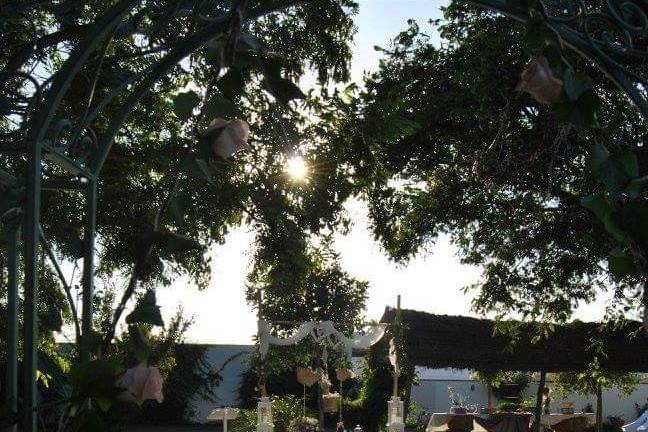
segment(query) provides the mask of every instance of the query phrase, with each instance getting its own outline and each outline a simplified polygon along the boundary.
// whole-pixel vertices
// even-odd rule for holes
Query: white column
[[[404,432],[405,425],[403,415],[404,417],[404,408],[403,403],[398,396],[393,396],[388,402],[388,419],[387,428],[389,432]]]
[[[257,410],[257,432],[274,432],[274,426],[272,416],[272,405],[270,399],[267,397],[261,397],[258,403]]]

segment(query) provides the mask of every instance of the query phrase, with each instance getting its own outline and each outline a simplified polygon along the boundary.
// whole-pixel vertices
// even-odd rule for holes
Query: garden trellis
[[[190,34],[179,37],[170,45],[150,48],[163,55],[142,72],[126,78],[110,93],[98,101],[89,93],[87,103],[69,115],[61,113],[61,102],[74,86],[83,68],[97,64],[94,80],[101,71],[107,47],[113,42],[117,32],[136,33],[135,16],[157,2],[122,0],[113,4],[72,36],[59,29],[45,35],[34,34],[31,44],[16,54],[0,73],[2,113],[6,121],[17,126],[4,130],[0,138],[0,153],[9,160],[27,161],[21,174],[13,173],[3,165],[0,171],[0,205],[7,252],[6,268],[8,277],[7,320],[7,407],[22,417],[23,431],[36,431],[37,315],[38,285],[38,258],[41,245],[47,250],[47,234],[41,224],[41,191],[46,190],[76,191],[84,196],[82,254],[83,264],[82,287],[82,315],[78,321],[79,345],[83,361],[90,361],[93,341],[93,306],[98,182],[116,135],[137,104],[178,63],[216,37],[221,37],[231,45],[236,45],[241,29],[247,22],[305,3],[297,0],[255,1],[236,1],[231,9],[214,8],[212,1],[200,0],[185,2],[185,7],[170,8],[157,17],[156,25],[162,28],[172,26],[172,20],[181,15],[196,21]],[[594,7],[580,1],[545,1],[539,4],[539,17],[571,48],[595,64],[632,99],[644,117],[648,119],[648,84],[645,67],[648,52],[644,44],[648,31],[645,2],[609,0]],[[30,57],[49,43],[56,47],[58,38],[74,37],[79,43],[61,62],[60,69],[46,79],[38,78],[29,65]],[[479,0],[470,2],[526,23],[531,17],[522,6],[503,0]],[[3,6],[0,17],[7,27],[18,16],[27,20],[48,2],[25,2]],[[23,328],[22,407],[18,407],[19,284],[22,279]],[[99,130],[95,130],[94,121],[116,100],[120,106],[110,114],[109,122]],[[130,58],[148,56],[150,49],[142,49]],[[122,301],[115,314],[115,321],[119,320],[125,306]],[[71,300],[70,285],[62,281],[67,297]],[[127,288],[127,295],[134,293],[134,285]],[[118,62],[103,67],[120,68]]]

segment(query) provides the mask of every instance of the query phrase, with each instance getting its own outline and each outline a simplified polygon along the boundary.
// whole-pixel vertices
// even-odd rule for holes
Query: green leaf
[[[573,102],[578,100],[586,91],[591,90],[593,86],[591,78],[584,74],[575,72],[571,67],[565,71],[563,79],[564,90],[569,100]]]
[[[605,196],[604,194],[598,193],[582,198],[581,201],[581,205],[582,205],[590,210],[602,221],[607,217],[611,210],[610,202]]]
[[[178,118],[182,121],[186,121],[192,114],[194,109],[199,103],[201,99],[194,91],[187,91],[189,92],[180,93],[173,98],[173,108],[174,112]]]
[[[70,378],[75,396],[96,398],[101,397],[111,397],[115,395],[116,391],[114,384],[118,376],[122,373],[124,369],[120,359],[115,357],[111,358],[104,358],[93,360],[85,364],[78,364],[70,370]]]
[[[185,222],[185,217],[188,210],[191,204],[191,198],[186,194],[179,190],[173,197],[170,201],[169,205],[169,209],[173,217],[177,227],[182,227]]]
[[[528,14],[529,9],[534,5],[536,0],[506,0],[506,5],[508,9],[513,10],[524,13],[525,15]]]
[[[633,199],[639,197],[648,186],[648,175],[643,177],[634,179],[629,182],[625,190],[630,198]]]
[[[635,153],[627,149],[623,149],[618,151],[611,155],[610,160],[615,166],[621,170],[626,177],[630,178],[634,178],[638,177],[639,173],[639,166],[637,157]]]
[[[546,46],[551,43],[555,35],[542,20],[529,20],[523,38],[523,45],[526,51],[532,54],[542,53]]]
[[[128,324],[141,323],[159,326],[163,326],[164,324],[159,307],[156,303],[156,296],[154,290],[149,290],[140,298],[133,311],[126,317],[126,321]]]
[[[595,143],[591,147],[589,160],[589,164],[594,174],[604,185],[607,191],[613,195],[617,195],[625,190],[631,180],[638,176],[639,170],[637,158],[633,152],[623,149],[611,155],[605,146],[599,143]]]
[[[637,198],[627,203],[621,208],[620,225],[627,234],[644,250],[648,250],[648,200],[641,198]]]
[[[607,197],[602,192],[585,197],[581,201],[581,205],[591,210],[603,224],[607,231],[616,239],[622,243],[627,237],[626,233],[621,229],[617,217],[614,212],[611,204]]]
[[[179,253],[183,253],[192,250],[199,250],[203,248],[200,243],[190,238],[173,233],[165,233],[165,238],[162,244],[158,245],[162,248],[168,253],[173,254]]]
[[[213,119],[218,117],[225,118],[231,118],[237,115],[238,111],[235,105],[228,99],[224,97],[220,96],[214,96],[206,103],[203,111],[205,115],[208,119]]]
[[[270,80],[266,79],[263,82],[265,88],[281,103],[286,104],[291,100],[296,99],[304,99],[305,97],[304,93],[290,80],[282,78],[275,79]]]
[[[42,324],[47,330],[52,331],[60,331],[63,325],[63,321],[60,309],[56,306],[50,305],[45,315],[41,317]]]
[[[68,235],[67,240],[70,253],[73,258],[79,259],[84,257],[85,250],[84,246],[84,242],[77,231],[71,230],[67,233]]]
[[[203,159],[192,157],[190,157],[183,162],[182,169],[183,173],[191,177],[199,179],[205,180],[211,183],[212,179],[211,172],[207,163]]]
[[[250,50],[256,52],[263,50],[263,42],[253,35],[249,33],[243,33],[239,39],[239,43],[238,50]]]
[[[227,98],[232,101],[239,95],[244,91],[245,85],[245,80],[243,75],[239,69],[235,68],[230,68],[228,72],[217,81],[217,87],[223,94]]]
[[[608,257],[608,268],[610,272],[615,276],[619,278],[636,273],[636,269],[633,258],[627,255],[616,252],[612,252]]]
[[[102,412],[106,413],[110,408],[112,405],[112,399],[105,397],[97,397],[99,398],[95,398],[95,401]]]
[[[132,354],[140,363],[148,360],[151,354],[152,350],[150,346],[148,337],[144,332],[141,326],[135,325],[129,325],[128,328],[129,336],[129,340],[130,350]]]
[[[81,410],[78,414],[72,417],[70,428],[70,432],[84,432],[88,431],[99,432],[109,432],[111,429],[101,417],[97,410]]]

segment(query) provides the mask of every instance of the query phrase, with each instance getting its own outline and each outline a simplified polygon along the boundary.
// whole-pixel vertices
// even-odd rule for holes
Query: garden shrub
[[[272,398],[274,428],[275,432],[286,432],[291,420],[298,418],[303,416],[303,408],[301,400],[292,395],[284,397]],[[257,417],[257,413],[256,409],[242,409],[238,419],[232,422],[232,432],[252,432],[256,431]],[[313,410],[306,409],[306,417],[317,417]]]

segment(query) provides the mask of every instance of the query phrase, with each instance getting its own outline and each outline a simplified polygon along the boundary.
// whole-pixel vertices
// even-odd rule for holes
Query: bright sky
[[[386,305],[395,305],[397,294],[402,295],[402,307],[437,313],[456,315],[470,315],[470,298],[462,293],[461,288],[477,281],[481,273],[480,269],[460,264],[454,248],[446,238],[440,238],[429,253],[415,258],[405,265],[391,263],[369,233],[365,206],[357,200],[347,204],[347,210],[354,221],[354,226],[349,235],[336,237],[336,247],[341,252],[343,266],[351,275],[370,282],[369,297],[366,314],[367,319],[379,319]],[[256,329],[256,317],[245,302],[245,280],[251,264],[251,251],[249,247],[253,242],[253,235],[248,228],[240,228],[230,234],[225,245],[214,248],[212,263],[212,279],[208,289],[199,291],[185,280],[178,281],[169,287],[158,289],[158,301],[167,320],[181,304],[185,313],[194,316],[195,324],[189,329],[188,342],[231,344],[250,344]],[[440,6],[444,3],[438,0],[361,0],[359,14],[355,20],[358,30],[355,42],[352,79],[360,82],[364,71],[376,69],[381,54],[372,49],[376,45],[387,47],[390,39],[406,27],[406,20],[413,17],[424,28],[429,18],[441,18]],[[577,317],[586,320],[595,320],[601,318],[604,300],[595,304],[578,310]]]

